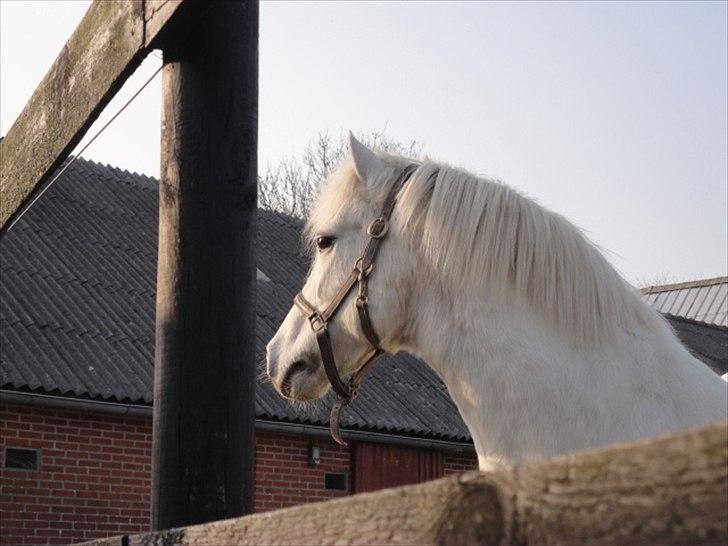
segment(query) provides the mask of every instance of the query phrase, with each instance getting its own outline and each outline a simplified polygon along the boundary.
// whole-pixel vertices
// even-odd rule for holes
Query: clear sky
[[[639,285],[655,280],[676,281],[725,275],[728,268],[728,11],[726,2],[573,2],[561,3],[453,2],[263,2],[261,7],[260,78],[260,166],[300,153],[307,142],[324,130],[337,135],[348,129],[366,132],[383,129],[396,140],[421,142],[427,155],[504,181],[575,222],[606,252],[609,259],[631,282]],[[0,0],[0,132],[5,134],[89,5],[85,2]],[[159,77],[84,155],[129,170],[158,175],[160,83]],[[162,63],[159,52],[151,55],[102,116],[101,123]]]

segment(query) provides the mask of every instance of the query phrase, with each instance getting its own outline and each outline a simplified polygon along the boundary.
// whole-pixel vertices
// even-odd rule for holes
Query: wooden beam
[[[495,544],[510,545],[545,544],[601,545],[612,544],[691,545],[725,544],[728,537],[728,421],[711,426],[631,444],[575,454],[491,473],[468,473],[419,485],[403,487],[207,524],[127,537],[118,537],[86,543],[93,546],[194,545],[240,544]]]
[[[188,0],[95,0],[35,91],[24,109],[0,144],[0,237],[5,232],[15,217],[42,187],[75,147],[88,129],[146,55],[157,43],[163,33],[192,19],[189,12],[202,10],[204,5]]]
[[[156,529],[228,518],[253,511],[255,364],[255,241],[257,180],[258,2],[229,1],[219,3],[199,21],[193,33],[164,50],[161,166],[159,212],[153,451],[152,466],[152,527]]]

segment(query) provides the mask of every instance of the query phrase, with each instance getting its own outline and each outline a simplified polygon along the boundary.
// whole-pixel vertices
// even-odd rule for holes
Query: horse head
[[[332,352],[329,367],[336,366],[335,376],[342,377],[356,372],[381,351],[393,352],[399,349],[407,314],[407,295],[410,291],[414,267],[410,262],[407,242],[395,215],[382,221],[382,208],[396,197],[395,182],[404,183],[404,174],[415,169],[410,160],[373,152],[350,135],[350,156],[325,182],[305,228],[306,239],[313,256],[310,273],[294,305],[267,347],[267,370],[274,386],[285,397],[296,400],[309,400],[323,396],[335,381],[327,370],[322,353]],[[366,318],[362,318],[360,307],[365,307]],[[327,347],[321,348],[321,334]],[[377,246],[372,257],[372,244]]]

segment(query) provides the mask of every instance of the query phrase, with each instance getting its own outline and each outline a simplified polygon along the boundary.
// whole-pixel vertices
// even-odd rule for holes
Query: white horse
[[[421,357],[441,376],[472,435],[482,470],[496,464],[542,458],[615,442],[625,441],[727,419],[728,395],[725,382],[686,350],[664,319],[644,302],[574,225],[504,185],[428,159],[420,164],[401,190],[369,284],[370,318],[387,352],[408,351]],[[395,178],[411,160],[369,150],[351,136],[351,157],[325,182],[305,231],[315,253],[311,270],[302,292],[307,300],[322,309],[332,298],[367,242],[366,227],[375,218]],[[293,400],[321,398],[329,388],[314,335],[305,317],[293,308],[267,347],[267,371],[277,389]],[[329,327],[340,375],[354,373],[372,350],[363,335],[351,294]]]

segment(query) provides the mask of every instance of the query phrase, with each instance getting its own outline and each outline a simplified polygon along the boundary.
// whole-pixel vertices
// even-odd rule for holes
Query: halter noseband
[[[369,373],[380,356],[385,353],[380,344],[380,339],[372,325],[368,310],[368,281],[374,267],[374,262],[381,244],[388,232],[390,219],[398,193],[418,166],[409,164],[402,172],[393,185],[383,205],[380,215],[368,225],[367,232],[370,238],[361,256],[356,260],[353,270],[341,286],[327,307],[321,312],[299,292],[294,299],[294,304],[307,318],[316,337],[324,368],[330,383],[338,397],[332,408],[330,418],[331,435],[338,444],[347,445],[341,436],[339,425],[340,411],[357,396],[359,387]],[[361,326],[365,336],[373,349],[373,353],[345,384],[338,371],[335,361],[328,325],[334,317],[349,294],[358,283],[358,292],[355,302]]]

